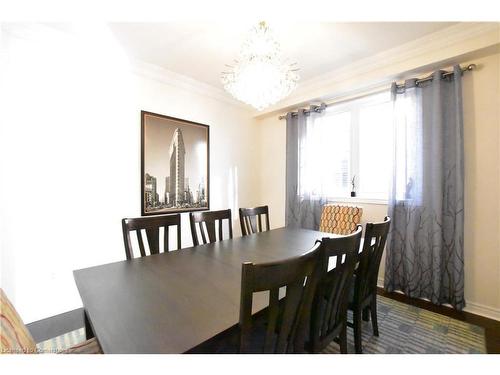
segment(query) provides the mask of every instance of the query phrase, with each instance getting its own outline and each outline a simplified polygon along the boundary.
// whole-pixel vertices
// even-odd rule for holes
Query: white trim
[[[286,99],[275,105],[255,114],[255,117],[259,118],[285,111],[312,101],[321,100],[330,100],[345,96],[352,95],[360,90],[372,90],[378,87],[388,86],[391,81],[403,79],[407,74],[425,73],[441,64],[451,65],[465,60],[465,55],[496,45],[500,43],[499,23],[471,22],[461,22],[399,46],[359,60],[352,62],[330,72],[299,83],[297,90]]]
[[[500,309],[487,306],[478,303],[472,302],[466,300],[466,306],[463,311],[484,317],[495,320],[500,321]],[[378,277],[377,286],[383,288],[384,286],[384,277]]]
[[[377,282],[377,286],[381,288],[384,288],[384,278],[382,277],[378,277]]]
[[[363,203],[372,204],[387,205],[388,192],[377,192],[370,188],[368,178],[364,184],[365,177],[361,171],[361,165],[364,160],[361,159],[361,144],[363,132],[361,132],[361,128],[364,123],[361,123],[362,118],[361,114],[364,109],[371,108],[376,105],[383,106],[389,116],[391,111],[389,90],[355,99],[348,100],[338,104],[329,106],[324,112],[324,120],[330,124],[326,127],[329,129],[335,124],[334,115],[349,113],[349,152],[348,157],[349,161],[348,174],[350,181],[355,175],[358,189],[356,189],[357,197],[350,197],[350,189],[336,189],[325,193],[328,202]],[[363,187],[366,189],[362,190],[358,187]]]
[[[358,197],[341,197],[337,198],[328,198],[328,203],[362,203],[378,205],[388,205],[388,201],[383,199],[377,199]]]
[[[478,315],[495,320],[500,321],[500,309],[487,306],[478,303],[467,301],[466,302],[466,306],[464,309],[464,311]]]
[[[40,23],[5,23],[0,26],[2,31],[11,35],[17,38],[28,40],[34,42],[38,41],[42,38],[44,38],[48,35],[52,36],[50,37],[63,38],[73,34],[67,30],[62,30],[52,26],[46,24]]]
[[[205,96],[225,103],[246,111],[249,116],[253,116],[255,111],[252,107],[241,102],[235,99],[224,90],[183,75],[168,70],[157,65],[148,63],[141,60],[130,58],[131,72],[146,78]],[[25,23],[15,24],[1,24],[1,31],[12,35],[18,38],[26,39],[32,41],[36,41],[48,35],[58,38],[64,38],[73,35],[70,29],[63,29],[53,26],[41,23]]]
[[[131,59],[132,72],[143,77],[176,87],[221,101],[244,110],[248,112],[250,116],[254,113],[254,109],[247,105],[233,98],[223,90],[181,74],[176,73],[156,65],[144,62],[144,61]]]
[[[351,64],[342,67],[333,72],[326,73],[303,82],[302,87],[323,85],[329,82],[335,82],[349,78],[354,75],[364,74],[367,71],[373,70],[380,66],[385,66],[408,60],[417,56],[425,55],[431,52],[456,44],[461,44],[465,41],[489,32],[494,31],[498,32],[498,24],[484,23],[481,22],[477,23],[459,23],[401,45],[357,61]]]

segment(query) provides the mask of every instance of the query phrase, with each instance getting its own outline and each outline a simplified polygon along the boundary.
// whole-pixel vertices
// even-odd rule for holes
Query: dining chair
[[[233,239],[231,209],[226,210],[199,212],[190,212],[190,223],[193,245],[197,246],[201,244],[205,244],[223,240],[223,224],[224,220],[228,220],[228,238]],[[201,236],[201,240],[197,233],[197,228],[199,231]],[[218,227],[218,231],[216,231],[216,223]]]
[[[362,318],[368,319],[368,310],[370,311],[373,333],[375,336],[379,336],[377,317],[377,282],[380,264],[390,227],[391,219],[386,216],[383,222],[366,224],[363,247],[358,259],[358,264],[354,274],[354,284],[353,288],[352,299],[349,304],[349,309],[353,311],[353,322],[347,325],[354,328],[355,349],[357,353],[362,353]]]
[[[34,340],[18,313],[7,297],[7,296],[1,287],[0,290],[0,353],[21,354],[35,354],[39,353]],[[67,354],[102,354],[102,350],[96,338],[92,338],[59,353]]]
[[[362,227],[359,225],[353,234],[336,238],[323,238],[319,249],[320,253],[315,276],[317,283],[312,307],[309,340],[306,346],[307,350],[312,353],[319,353],[335,340],[339,343],[341,353],[347,353],[347,314],[351,285],[362,235]]]
[[[254,264],[249,262],[243,263],[242,268],[240,310],[239,331],[239,353],[303,353],[310,316],[310,309],[314,293],[314,283],[313,276],[318,258],[320,243],[318,243],[308,252],[298,257],[268,263]],[[260,318],[252,316],[252,306],[254,293],[267,292],[269,296],[269,305]],[[284,295],[280,298],[280,288]]]
[[[327,204],[323,206],[320,222],[319,231],[342,235],[353,233],[356,229],[358,224],[360,223],[363,212],[363,208],[358,206],[352,206],[332,204]]]
[[[144,230],[146,235],[147,244],[149,248],[150,254],[158,254],[160,251],[160,228],[163,228],[163,251],[166,252],[170,251],[169,238],[169,228],[173,226],[177,226],[177,249],[181,249],[181,231],[180,214],[168,215],[152,216],[136,218],[126,218],[122,219],[122,227],[124,242],[126,257],[129,260],[134,257],[132,243],[130,233],[135,230],[139,247],[141,257],[147,256],[145,242],[142,232]]]
[[[267,205],[253,208],[239,208],[239,214],[241,229],[242,236],[244,236],[255,233],[264,231],[262,220],[262,216],[265,216],[266,231],[270,231],[269,216],[269,210]]]

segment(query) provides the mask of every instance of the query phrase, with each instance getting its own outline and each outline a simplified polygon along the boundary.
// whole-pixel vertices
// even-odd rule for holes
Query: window
[[[301,174],[302,178],[301,189],[315,195],[322,195],[332,199],[349,197],[351,190],[351,182],[354,176],[357,198],[387,200],[391,170],[392,138],[392,106],[388,92],[382,93],[330,106],[326,109],[324,115],[308,120],[306,140],[301,152],[305,153],[306,157],[301,158]]]

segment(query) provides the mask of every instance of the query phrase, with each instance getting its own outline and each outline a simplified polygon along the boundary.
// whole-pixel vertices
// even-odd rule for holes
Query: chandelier
[[[221,79],[225,89],[237,99],[251,105],[257,109],[261,110],[275,103],[289,95],[296,88],[299,77],[295,64],[286,63],[281,56],[280,46],[273,36],[265,22],[261,22],[251,30],[250,34],[241,47],[238,60],[234,60],[234,65],[225,65],[230,69],[222,74]]]

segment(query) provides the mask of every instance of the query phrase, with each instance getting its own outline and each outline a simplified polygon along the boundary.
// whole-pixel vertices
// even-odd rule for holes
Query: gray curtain
[[[410,297],[425,298],[436,304],[450,304],[459,311],[465,306],[464,295],[464,228],[464,164],[461,71],[459,66],[454,66],[454,76],[442,77],[443,71],[434,72],[432,81],[416,84],[416,80],[407,80],[403,88],[399,88],[394,83],[392,87],[394,110],[394,176],[389,203],[389,211],[392,221],[386,256],[385,287],[388,291],[400,290]]]
[[[326,107],[324,104],[320,106],[312,106],[308,112],[302,109],[298,111],[296,115],[292,115],[292,111],[288,113],[286,119],[286,204],[285,208],[286,222],[286,226],[295,228],[318,229],[321,215],[322,206],[327,202],[327,198],[319,191],[312,192],[307,190],[300,182],[304,180],[304,165],[308,164],[306,161],[309,151],[307,145],[308,139],[315,130],[315,119],[322,116]]]

